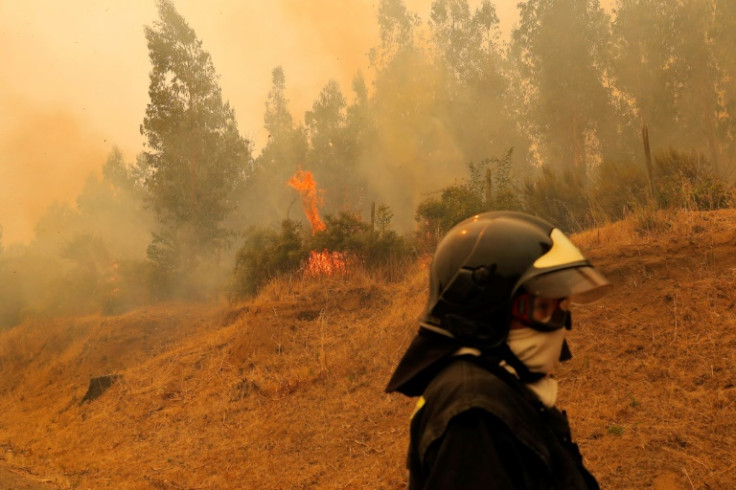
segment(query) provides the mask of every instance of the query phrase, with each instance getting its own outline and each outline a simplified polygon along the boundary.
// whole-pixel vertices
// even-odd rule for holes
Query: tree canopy
[[[177,268],[194,266],[201,257],[210,256],[223,247],[228,234],[222,224],[234,206],[232,192],[246,176],[250,156],[248,142],[240,136],[234,112],[228,103],[223,102],[217,76],[210,56],[202,47],[202,43],[169,0],[158,0],[159,20],[144,29],[152,65],[149,89],[150,100],[140,129],[147,142],[143,162],[146,168],[145,183],[149,200],[158,217],[159,227],[148,253],[155,262]]]

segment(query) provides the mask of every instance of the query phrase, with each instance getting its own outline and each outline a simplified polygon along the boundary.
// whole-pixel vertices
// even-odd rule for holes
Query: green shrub
[[[530,179],[526,181],[522,192],[525,210],[529,213],[536,215],[549,221],[554,225],[568,232],[579,231],[589,226],[592,222],[591,207],[581,174],[573,170],[566,170],[560,174],[547,166],[541,168],[541,174],[534,180]]]
[[[246,233],[244,244],[237,254],[234,272],[234,295],[239,296],[248,296],[254,294],[271,279],[285,273],[296,272],[301,264],[309,254],[303,243],[301,224],[290,220],[283,220],[280,232],[270,229],[263,229],[253,228]]]
[[[101,312],[106,315],[115,315],[120,314],[142,305],[152,302],[150,280],[154,267],[150,262],[144,259],[126,259],[113,262],[102,278],[100,292]]]
[[[487,210],[483,197],[471,185],[460,183],[448,187],[443,190],[439,198],[435,197],[428,198],[421,202],[416,209],[415,218],[419,224],[418,235],[417,239],[421,248],[425,248],[431,251],[442,236],[453,226],[467,217]]]
[[[673,149],[655,156],[655,194],[659,208],[678,208],[694,210],[710,210],[728,207],[734,205],[734,193],[723,179],[716,176],[709,161],[703,156],[695,152],[680,152]]]
[[[472,162],[468,164],[468,176],[445,188],[436,196],[429,197],[417,205],[414,219],[418,222],[417,241],[418,247],[426,252],[432,252],[438,241],[451,227],[472,215],[492,210],[522,210],[520,194],[511,173],[513,149],[509,149],[501,158],[484,159],[477,165]]]
[[[362,220],[359,216],[344,212],[334,216],[325,216],[326,230],[316,233],[311,243],[311,249],[319,251],[325,250],[348,253],[353,261],[357,261],[368,269],[389,268],[388,274],[391,278],[400,276],[399,270],[405,259],[413,254],[413,249],[406,240],[390,229],[390,222],[393,215],[388,206],[379,205],[374,226]]]
[[[341,212],[336,216],[329,215],[325,217],[325,229],[316,233],[311,242],[311,249],[321,251],[325,249],[332,251],[347,252],[358,255],[363,255],[367,247],[370,240],[371,228],[370,224],[365,222],[358,216],[354,214],[345,212]]]
[[[301,273],[305,268],[312,252],[328,251],[338,254],[347,261],[346,271],[350,271],[352,264],[380,274],[388,280],[400,277],[409,257],[413,256],[413,249],[408,242],[389,228],[393,214],[388,206],[379,206],[374,226],[362,220],[359,215],[343,212],[335,216],[327,215],[324,220],[326,228],[310,237],[305,237],[300,224],[289,220],[284,221],[280,233],[270,229],[251,229],[246,235],[244,243],[238,253],[234,270],[234,281],[233,294],[237,297],[253,295],[270,280],[280,275]]]
[[[607,221],[615,221],[621,219],[646,205],[649,197],[649,183],[647,174],[643,164],[630,162],[604,161],[598,168],[591,191],[591,200]]]

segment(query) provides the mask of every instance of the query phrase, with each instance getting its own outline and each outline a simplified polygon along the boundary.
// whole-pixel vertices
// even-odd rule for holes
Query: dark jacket
[[[474,356],[465,356],[448,359],[428,383],[411,422],[411,437],[407,464],[410,472],[409,489],[599,489],[596,479],[585,468],[577,445],[571,441],[569,426],[564,412],[545,408],[533,394],[505,369]]]

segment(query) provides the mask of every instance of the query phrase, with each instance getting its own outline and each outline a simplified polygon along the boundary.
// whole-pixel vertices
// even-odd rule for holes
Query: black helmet
[[[585,303],[593,301],[608,293],[612,286],[591,264],[560,230],[543,220],[523,213],[506,211],[479,214],[463,221],[451,229],[438,245],[431,267],[429,300],[419,331],[403,356],[389,382],[386,392],[399,391],[409,396],[420,396],[435,373],[462,347],[477,347],[484,356],[509,363],[525,383],[534,381],[544,374],[530,372],[512,352],[506,342],[510,328],[514,298],[521,293],[549,298],[568,298],[574,303]]]
[[[388,383],[386,392],[399,391],[409,396],[420,396],[435,373],[462,347],[477,347],[484,356],[509,363],[525,383],[534,381],[544,374],[530,372],[513,353],[506,342],[511,324],[512,309],[515,297],[521,293],[549,298],[568,298],[574,303],[589,303],[608,293],[612,286],[591,264],[562,232],[545,221],[523,213],[507,211],[499,211],[475,215],[453,227],[438,244],[431,266],[429,300],[419,331],[407,349]]]
[[[477,347],[490,347],[504,342],[509,332],[513,299],[522,289],[532,295],[553,298],[570,298],[573,303],[585,303],[596,300],[608,292],[612,286],[591,264],[562,232],[542,219],[519,212],[504,211],[479,214],[463,221],[451,229],[439,243],[431,266],[429,299],[423,322],[424,327],[443,332]]]

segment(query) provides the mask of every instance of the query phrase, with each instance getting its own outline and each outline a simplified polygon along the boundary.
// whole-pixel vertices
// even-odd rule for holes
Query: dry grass
[[[411,338],[426,295],[426,266],[417,265],[403,281],[388,284],[368,271],[355,271],[347,277],[312,279],[297,277],[272,283],[257,298],[234,305],[168,305],[115,317],[33,321],[0,335],[0,450],[13,449],[12,465],[62,488],[404,488],[404,459],[412,400],[382,392],[389,375]],[[600,303],[576,310],[571,342],[575,357],[561,371],[561,405],[569,411],[574,429],[588,463],[605,488],[736,488],[736,334],[736,211],[678,213],[631,219],[576,236],[575,240],[616,285],[615,293]],[[90,376],[118,372],[125,376],[98,400],[79,405]]]
[[[585,455],[601,479],[604,488],[641,488],[666,475],[681,488],[736,488],[736,461],[733,450],[736,445],[736,287],[736,214],[731,210],[705,213],[659,214],[659,231],[642,230],[633,219],[576,237],[576,241],[613,280],[617,291],[601,303],[577,312],[573,341],[577,355],[563,373],[563,404],[569,407]]]

